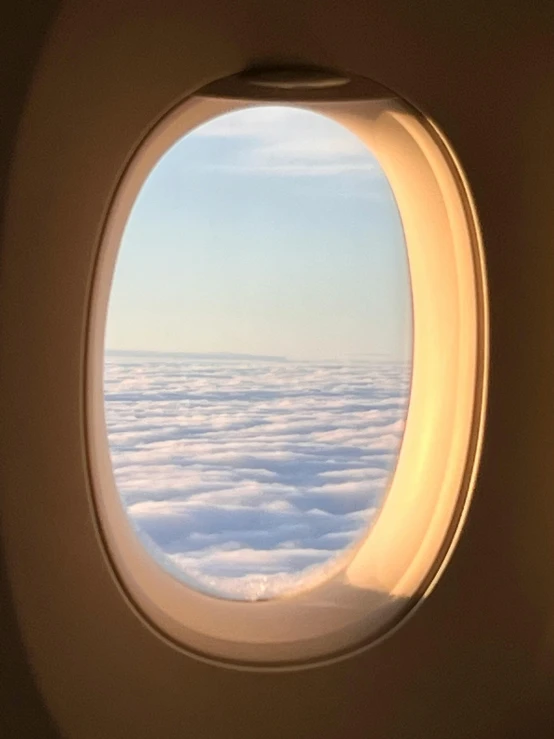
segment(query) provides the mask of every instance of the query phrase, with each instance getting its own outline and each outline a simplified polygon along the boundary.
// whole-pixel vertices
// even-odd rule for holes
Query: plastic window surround
[[[471,492],[481,442],[487,366],[487,313],[483,259],[475,212],[460,168],[441,135],[429,121],[378,88],[367,100],[290,98],[277,91],[241,99],[242,86],[235,97],[232,84],[221,97],[216,83],[215,92],[193,97],[165,117],[138,148],[120,183],[110,208],[100,248],[91,300],[85,398],[87,447],[94,506],[102,545],[123,596],[142,620],[178,648],[202,658],[225,664],[271,668],[306,665],[337,658],[369,644],[399,623],[430,590],[446,563],[461,528]],[[169,147],[196,126],[231,110],[278,102],[301,107],[329,116],[355,133],[375,153],[391,184],[403,222],[410,269],[414,315],[412,387],[405,432],[393,480],[381,512],[365,539],[332,577],[313,588],[283,598],[259,602],[238,602],[210,597],[175,580],[150,555],[134,532],[116,490],[107,440],[103,396],[104,333],[108,300],[117,253],[129,213],[148,174]]]

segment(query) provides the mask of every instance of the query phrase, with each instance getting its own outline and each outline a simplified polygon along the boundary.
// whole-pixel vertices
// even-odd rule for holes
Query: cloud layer
[[[105,395],[109,440],[115,477],[122,501],[141,539],[158,560],[180,578],[212,594],[235,598],[256,599],[276,596],[317,579],[333,568],[345,550],[355,544],[370,524],[383,499],[398,452],[404,424],[409,388],[409,368],[400,364],[293,362],[252,359],[217,360],[190,356],[123,358],[106,356]]]

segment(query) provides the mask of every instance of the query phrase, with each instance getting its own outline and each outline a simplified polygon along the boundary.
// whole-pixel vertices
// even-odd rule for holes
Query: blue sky
[[[237,111],[206,123],[176,143],[162,158],[147,179],[131,213],[122,242],[115,273],[109,309],[106,342],[108,349],[184,352],[225,352],[278,355],[296,359],[345,359],[373,354],[388,359],[410,358],[411,304],[407,262],[400,218],[387,179],[375,158],[353,134],[324,116],[298,108],[273,106]]]

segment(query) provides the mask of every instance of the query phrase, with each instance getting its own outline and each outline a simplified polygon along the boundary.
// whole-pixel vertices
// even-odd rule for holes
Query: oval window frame
[[[112,199],[100,243],[90,302],[84,395],[87,457],[94,511],[103,551],[126,600],[145,623],[176,646],[203,659],[231,665],[278,668],[312,664],[336,658],[372,643],[396,625],[428,594],[446,564],[461,529],[471,494],[482,440],[488,361],[488,326],[483,252],[475,210],[463,172],[444,138],[429,120],[392,96],[366,100],[268,100],[202,96],[200,92],[163,117],[135,151]],[[410,400],[402,444],[386,500],[374,525],[339,572],[313,588],[269,601],[244,602],[214,598],[179,582],[152,557],[137,536],[124,509],[114,479],[106,428],[103,390],[104,334],[112,277],[125,225],[140,189],[157,161],[173,144],[197,126],[230,111],[279,102],[326,115],[356,134],[378,159],[392,187],[403,224],[410,271],[413,306],[413,358]]]

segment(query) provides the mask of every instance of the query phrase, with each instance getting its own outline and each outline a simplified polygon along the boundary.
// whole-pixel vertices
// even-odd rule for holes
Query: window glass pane
[[[175,144],[151,171],[135,203],[123,237],[110,297],[105,356],[105,409],[114,475],[123,505],[143,544],[164,567],[191,586],[220,597],[251,600],[275,597],[314,585],[337,570],[364,536],[383,503],[398,455],[408,405],[411,367],[412,320],[409,272],[400,216],[387,178],[373,155],[356,136],[330,118],[300,108],[271,106],[238,110],[205,123]]]

